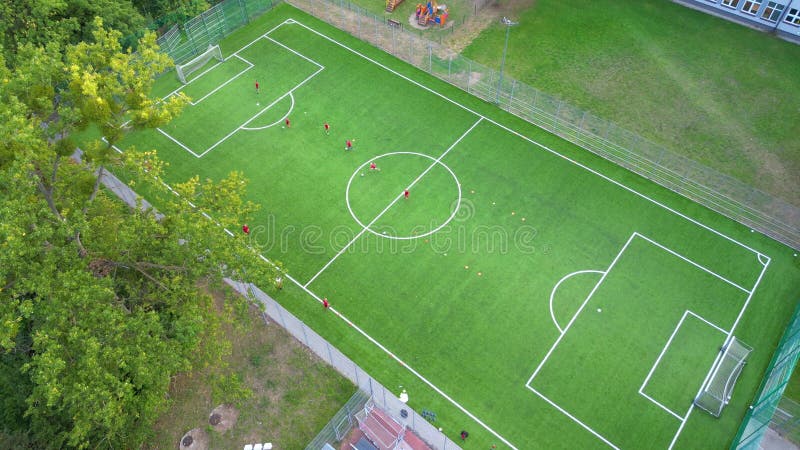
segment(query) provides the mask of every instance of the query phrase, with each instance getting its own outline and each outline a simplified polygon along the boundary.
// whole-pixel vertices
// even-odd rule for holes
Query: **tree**
[[[154,76],[170,64],[157,52],[154,35],[144,36],[137,53],[123,52],[119,44],[121,33],[103,28],[97,19],[92,42],[63,47],[22,45],[13,73],[0,57],[0,323],[0,396],[6,420],[4,425],[14,444],[38,448],[136,448],[148,436],[153,420],[166,408],[170,377],[199,363],[214,364],[220,355],[214,340],[219,321],[201,285],[216,285],[226,276],[241,278],[246,273],[251,279],[274,280],[278,267],[263,264],[243,236],[229,237],[202,213],[210,213],[224,225],[239,224],[258,207],[243,199],[247,181],[237,172],[218,182],[194,178],[176,186],[181,198],[169,193],[159,181],[166,170],[155,152],[130,149],[119,155],[110,147],[133,129],[161,125],[177,114],[187,99],[178,97],[166,102],[148,97]],[[151,193],[163,216],[127,206],[101,189],[97,179],[109,167]],[[74,147],[70,135],[91,126],[101,130],[109,139],[91,143],[81,164],[67,158]]]
[[[157,21],[161,25],[175,21],[184,21],[185,19],[193,17],[208,9],[210,3],[205,0],[133,0],[134,4],[141,13]]]
[[[72,44],[91,39],[92,23],[93,18],[100,17],[111,27],[126,35],[134,34],[144,26],[144,19],[134,6],[130,0],[96,0],[92,1],[76,0],[15,0],[0,3],[0,42],[5,49],[5,58],[15,63],[18,48],[25,44],[31,44],[38,47],[53,42]]]

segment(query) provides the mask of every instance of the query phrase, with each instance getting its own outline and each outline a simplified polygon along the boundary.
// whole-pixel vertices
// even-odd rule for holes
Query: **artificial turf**
[[[284,4],[230,37],[222,46],[227,59],[186,86],[196,98],[224,86],[163,130],[176,140],[190,140],[194,155],[158,131],[132,135],[122,144],[155,149],[170,163],[168,183],[196,175],[217,179],[236,169],[250,179],[249,197],[263,208],[250,222],[252,242],[269,258],[281,261],[298,284],[277,292],[275,298],[388,386],[408,386],[411,407],[437,410],[438,423],[454,441],[462,428],[471,430],[464,447],[569,448],[667,448],[678,431],[675,448],[722,448],[732,439],[795,302],[800,276],[792,250],[477,100]],[[685,424],[637,391],[655,366],[645,391],[682,417],[732,327],[736,336],[757,348],[720,420],[694,409]],[[488,426],[484,428],[322,307],[309,293],[330,299],[331,305]],[[162,96],[179,85],[167,76],[158,82]],[[251,41],[255,43],[237,55],[255,65],[249,70],[232,53]],[[687,308],[708,321],[690,318],[677,327]],[[254,130],[229,131],[238,120]],[[256,76],[262,87],[258,94],[253,87]],[[344,150],[345,140],[353,141],[353,150]],[[370,160],[382,170],[369,171]]]

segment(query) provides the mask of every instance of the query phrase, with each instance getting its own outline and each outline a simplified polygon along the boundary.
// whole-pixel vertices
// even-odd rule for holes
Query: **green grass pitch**
[[[723,448],[730,444],[796,300],[800,273],[792,250],[598,158],[404,64],[288,6],[281,6],[223,42],[224,63],[208,65],[181,88],[195,103],[166,128],[131,135],[123,144],[155,149],[170,163],[173,182],[195,174],[217,179],[236,169],[250,178],[249,196],[263,206],[248,238],[263,248],[266,257],[282,261],[293,281],[273,296],[389,387],[408,388],[411,407],[436,411],[438,425],[455,441],[462,428],[471,433],[463,448],[660,448]],[[691,406],[723,343],[732,334],[756,348],[719,420]],[[401,360],[401,364],[318,303],[324,297],[340,313]],[[162,96],[179,86],[169,75],[158,82]]]

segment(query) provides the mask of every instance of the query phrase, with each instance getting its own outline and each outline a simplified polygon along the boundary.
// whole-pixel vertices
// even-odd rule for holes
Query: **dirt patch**
[[[501,3],[497,2],[490,3],[475,15],[471,16],[455,29],[453,33],[445,39],[443,43],[456,53],[460,53],[466,48],[487,28],[491,25],[498,22],[502,16],[508,16],[515,18],[523,12],[534,6],[536,0],[506,0]]]
[[[208,450],[209,446],[209,438],[206,432],[201,428],[196,428],[187,432],[181,439],[179,443],[179,450]]]
[[[239,415],[239,411],[231,405],[221,405],[214,408],[209,417],[209,423],[217,433],[223,433],[233,427],[237,422]]]

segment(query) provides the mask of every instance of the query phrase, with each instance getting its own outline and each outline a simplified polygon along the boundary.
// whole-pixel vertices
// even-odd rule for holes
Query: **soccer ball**
[[[361,173],[362,178],[364,176],[366,175],[363,173]]]

